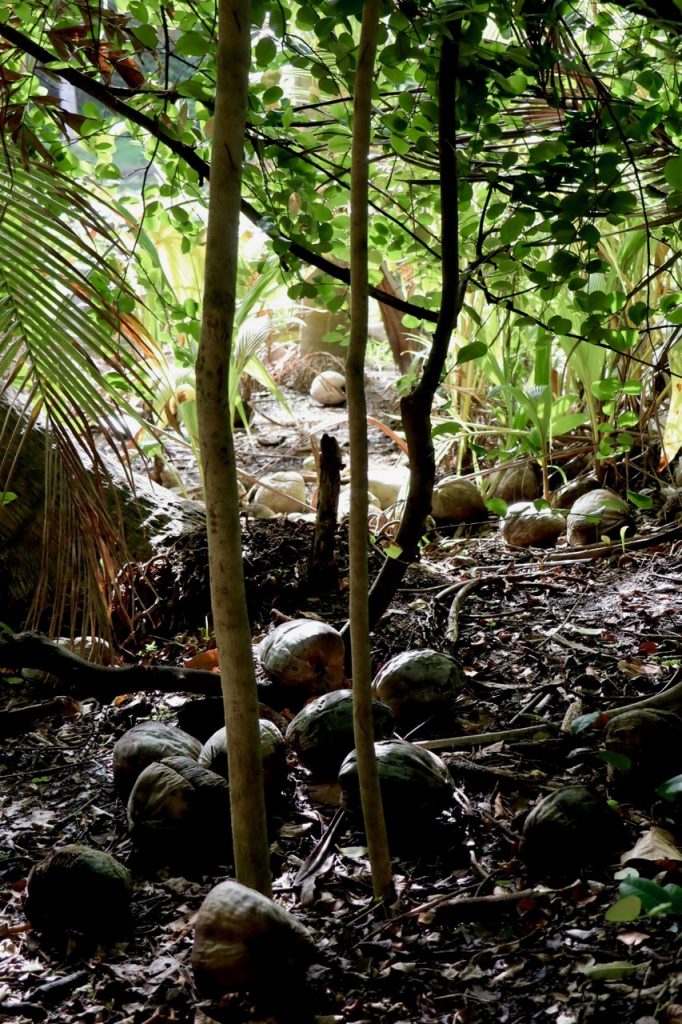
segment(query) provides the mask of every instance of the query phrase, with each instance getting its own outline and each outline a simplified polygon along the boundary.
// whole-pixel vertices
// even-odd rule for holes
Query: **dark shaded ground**
[[[400,906],[392,921],[374,909],[361,833],[348,828],[321,873],[301,890],[292,882],[322,834],[336,809],[311,798],[335,794],[309,790],[307,774],[292,761],[288,794],[275,827],[273,866],[277,898],[312,930],[322,957],[308,975],[308,1007],[298,999],[287,1020],[329,1022],[517,1022],[669,1022],[682,1021],[678,919],[672,916],[609,924],[603,915],[618,897],[613,866],[562,879],[531,878],[517,855],[521,815],[537,798],[563,782],[586,781],[616,800],[626,826],[623,852],[653,823],[665,826],[681,844],[682,828],[673,805],[610,790],[599,753],[600,735],[591,731],[580,736],[491,746],[443,754],[456,781],[452,809],[410,849],[394,851]],[[8,1019],[64,1022],[152,1024],[202,1022],[189,968],[193,914],[211,885],[229,871],[191,879],[142,869],[127,838],[124,808],[114,795],[109,764],[114,741],[133,721],[152,716],[171,721],[185,697],[139,693],[102,707],[94,694],[79,720],[46,726],[6,746],[2,756],[3,847],[1,857],[0,1010]],[[574,564],[509,552],[494,534],[432,545],[372,637],[375,666],[397,651],[425,645],[448,651],[444,637],[449,608],[459,586],[482,574],[463,602],[456,652],[465,665],[470,691],[451,719],[427,723],[411,738],[483,732],[561,718],[577,700],[586,712],[656,693],[670,683],[681,661],[682,607],[680,596],[681,543]],[[27,872],[53,845],[79,841],[111,852],[130,866],[135,878],[133,929],[127,942],[84,958],[48,952],[25,924],[21,903]],[[266,628],[272,606],[289,615],[310,610],[339,626],[345,617],[344,573],[337,591],[305,600],[305,574],[310,528],[257,523],[245,535],[245,556],[255,633]],[[173,660],[202,648],[202,636],[148,637],[147,657]],[[46,685],[3,679],[1,705],[44,698]],[[237,998],[226,1001],[219,1018],[227,1023],[277,1019]],[[638,863],[642,875],[682,884],[676,860]],[[454,901],[480,896],[512,898],[473,905]],[[63,978],[61,988],[42,987]]]

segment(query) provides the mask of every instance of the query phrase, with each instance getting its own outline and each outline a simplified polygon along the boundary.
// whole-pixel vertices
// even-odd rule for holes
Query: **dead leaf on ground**
[[[623,865],[635,860],[643,860],[656,862],[661,861],[682,861],[682,853],[675,844],[675,839],[671,834],[658,826],[654,826],[641,835],[633,848],[622,855],[620,861]]]

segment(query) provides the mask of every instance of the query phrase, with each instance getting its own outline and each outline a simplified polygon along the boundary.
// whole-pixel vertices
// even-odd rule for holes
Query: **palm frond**
[[[104,594],[108,578],[124,556],[125,544],[121,520],[111,502],[110,468],[95,438],[99,432],[129,474],[128,453],[109,427],[112,413],[142,419],[136,404],[151,398],[156,372],[153,342],[129,314],[135,302],[122,270],[131,258],[122,241],[126,226],[101,195],[46,168],[0,167],[0,244],[6,256],[0,269],[0,399],[5,409],[4,423],[0,416],[0,488],[8,490],[16,479],[17,502],[27,518],[38,495],[44,503],[42,549],[28,621],[39,622],[46,608],[51,608],[50,629],[57,631],[67,618],[72,629],[105,622]],[[32,466],[42,477],[42,487],[31,489],[20,470],[25,445],[36,422],[46,429],[42,468]]]

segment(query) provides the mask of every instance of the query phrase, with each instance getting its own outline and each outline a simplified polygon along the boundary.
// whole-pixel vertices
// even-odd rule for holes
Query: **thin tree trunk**
[[[213,618],[222,674],[228,754],[233,843],[236,878],[244,884],[270,896],[271,888],[258,718],[257,692],[243,574],[236,465],[228,395],[228,380],[235,309],[241,187],[250,54],[250,0],[220,0],[216,93],[201,339],[196,367],[197,405],[201,456],[204,478]]]
[[[362,807],[375,897],[392,903],[394,891],[390,858],[374,746],[371,688],[371,654],[369,645],[367,516],[368,512],[368,456],[364,372],[368,322],[368,263],[367,244],[369,152],[371,137],[371,110],[375,52],[381,5],[380,0],[367,0],[364,7],[355,80],[351,174],[351,328],[346,370],[351,468],[351,498],[349,535],[350,561],[350,626],[353,686],[354,730]]]
[[[439,164],[440,174],[442,295],[438,318],[428,358],[417,386],[400,402],[402,421],[408,448],[410,483],[402,521],[395,540],[401,555],[386,560],[372,587],[369,598],[369,621],[373,626],[387,608],[409,565],[416,557],[426,518],[430,511],[436,470],[434,450],[431,435],[431,410],[434,396],[443,372],[453,330],[463,303],[465,292],[459,269],[458,175],[456,155],[457,134],[455,94],[458,68],[460,21],[453,21],[445,26],[441,48],[438,79],[439,111]]]

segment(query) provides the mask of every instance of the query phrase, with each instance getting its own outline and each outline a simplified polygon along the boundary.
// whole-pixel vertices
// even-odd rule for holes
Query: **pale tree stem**
[[[371,654],[369,644],[368,591],[369,587],[367,530],[368,500],[367,492],[368,470],[366,403],[364,372],[368,322],[368,253],[367,249],[369,166],[368,160],[371,137],[371,108],[377,33],[379,22],[380,0],[367,0],[364,6],[355,79],[352,152],[351,157],[351,328],[346,368],[351,470],[351,497],[349,534],[350,562],[350,627],[353,686],[354,730],[362,807],[375,897],[390,903],[394,896],[392,873],[374,746],[371,688]]]
[[[241,186],[250,60],[250,0],[220,0],[216,96],[213,136],[202,327],[196,370],[197,406],[201,457],[205,491],[213,619],[220,663],[227,738],[233,846],[236,878],[244,884],[270,896],[271,889],[258,714],[257,691],[243,573],[236,464],[228,397],[228,376],[231,358],[236,297]]]

